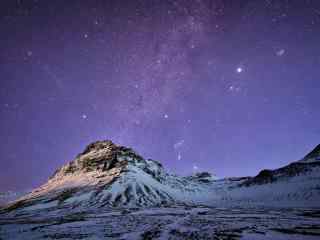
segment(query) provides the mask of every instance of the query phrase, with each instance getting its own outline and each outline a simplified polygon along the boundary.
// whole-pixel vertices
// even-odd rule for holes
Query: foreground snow
[[[122,239],[128,239],[132,240],[139,239],[249,239],[271,239],[275,240],[292,239],[319,239],[320,233],[320,209],[264,208],[213,208],[202,206],[195,207],[184,205],[167,207],[155,208],[98,209],[58,209],[50,211],[45,210],[29,211],[14,213],[0,217],[0,239],[7,239]]]

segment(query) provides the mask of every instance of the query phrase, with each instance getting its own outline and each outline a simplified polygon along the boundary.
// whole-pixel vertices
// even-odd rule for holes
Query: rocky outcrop
[[[121,146],[119,146],[108,140],[106,141],[99,141],[92,143],[86,147],[84,151],[76,157],[76,159],[68,163],[61,168],[57,170],[51,178],[52,179],[59,177],[77,173],[100,172],[105,172],[110,170],[114,168],[122,168],[130,162],[134,163],[141,162],[145,163],[144,159],[133,151],[132,149]]]
[[[199,172],[187,177],[186,178],[190,180],[195,181],[206,183],[210,182],[216,179],[217,178],[210,173],[208,172]]]

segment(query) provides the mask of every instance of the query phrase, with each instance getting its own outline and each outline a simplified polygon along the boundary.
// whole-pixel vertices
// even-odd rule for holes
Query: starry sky
[[[320,142],[320,43],[320,0],[127,0],[70,0],[66,1],[32,0],[5,0],[0,3],[0,160],[0,191],[32,188],[44,183],[54,170],[72,159],[92,141],[110,139],[116,143],[131,147],[146,158],[158,159],[169,171],[182,175],[190,174],[196,171],[209,171],[220,177],[256,175],[263,168],[277,168],[302,157]]]

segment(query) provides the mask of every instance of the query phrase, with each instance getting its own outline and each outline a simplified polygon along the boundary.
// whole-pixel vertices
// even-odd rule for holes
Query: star
[[[193,164],[193,170],[195,171],[199,170],[199,167],[195,164]]]
[[[84,120],[88,118],[89,117],[85,114],[82,114],[81,118],[82,116],[82,120],[83,118]]]
[[[276,52],[276,55],[280,57],[284,55],[285,54],[285,50],[284,49],[280,49],[280,50]]]
[[[167,119],[170,117],[166,114],[164,114],[164,118]]]
[[[239,67],[236,69],[237,73],[242,73],[243,72],[243,68],[241,67]]]
[[[241,91],[241,88],[237,86],[231,85],[230,85],[228,89],[229,92],[237,92]]]
[[[6,102],[3,106],[5,107],[3,108],[9,109],[10,105],[7,103]]]
[[[136,126],[137,124],[137,126],[141,124],[140,120],[135,120],[134,122]]]
[[[174,149],[178,149],[179,148],[184,144],[184,140],[183,139],[179,141],[174,144]]]

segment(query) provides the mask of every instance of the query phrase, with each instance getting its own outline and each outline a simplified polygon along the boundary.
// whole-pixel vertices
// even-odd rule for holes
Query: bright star
[[[237,69],[237,73],[239,73],[243,72],[243,68],[239,67]]]

